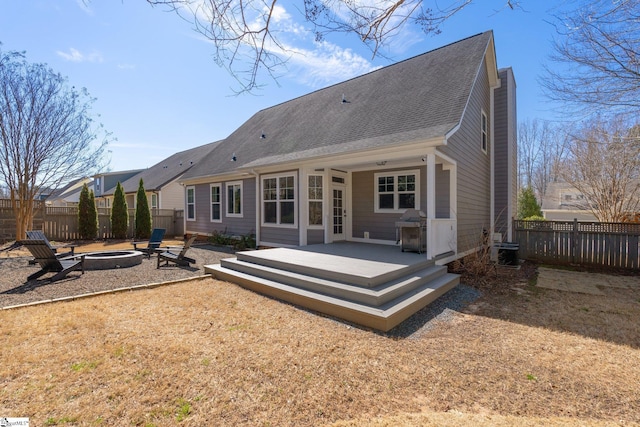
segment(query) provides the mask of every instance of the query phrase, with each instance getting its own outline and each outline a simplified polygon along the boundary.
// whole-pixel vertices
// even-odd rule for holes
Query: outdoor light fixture
[[[231,161],[236,162],[237,160],[236,154],[234,153],[233,152],[231,159]]]

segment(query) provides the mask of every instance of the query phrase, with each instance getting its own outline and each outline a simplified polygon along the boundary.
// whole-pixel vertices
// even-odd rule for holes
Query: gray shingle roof
[[[223,141],[205,158],[184,175],[185,179],[228,173],[237,169],[297,160],[329,154],[337,154],[443,136],[460,122],[476,76],[493,33],[488,31],[412,58],[260,111],[253,116]],[[234,153],[237,161],[230,161]]]
[[[213,150],[218,142],[214,142],[177,153],[146,169],[121,183],[125,193],[135,193],[138,189],[140,179],[143,179],[144,187],[146,191],[159,191],[164,186],[182,175],[200,161],[212,150]],[[102,194],[105,195],[112,195],[115,191],[115,187]]]

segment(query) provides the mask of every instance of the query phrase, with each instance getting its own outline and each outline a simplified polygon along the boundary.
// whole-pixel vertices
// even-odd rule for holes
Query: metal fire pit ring
[[[83,254],[84,258],[84,270],[101,270],[122,268],[126,268],[141,264],[144,255],[142,252],[133,250],[116,250],[114,251],[109,251],[91,252],[70,257],[67,259],[80,259]]]

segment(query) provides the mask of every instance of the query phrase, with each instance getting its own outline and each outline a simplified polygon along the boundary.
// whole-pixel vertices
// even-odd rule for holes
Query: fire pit
[[[122,268],[130,267],[141,264],[143,256],[143,252],[132,250],[120,250],[118,251],[91,252],[83,254],[85,258],[84,265],[84,270],[100,270]],[[68,258],[70,259],[80,259],[79,255]]]

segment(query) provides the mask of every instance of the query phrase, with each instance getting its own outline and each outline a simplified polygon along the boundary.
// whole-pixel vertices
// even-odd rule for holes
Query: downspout
[[[258,248],[260,240],[260,226],[261,220],[260,197],[260,188],[259,175],[254,169],[250,169],[250,174],[255,177],[255,187],[256,185],[255,192],[256,195],[255,200],[255,208],[256,216],[255,233],[256,249]]]

